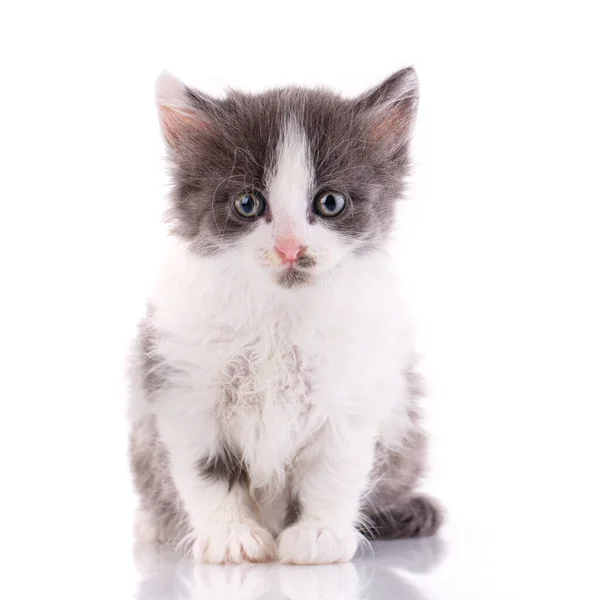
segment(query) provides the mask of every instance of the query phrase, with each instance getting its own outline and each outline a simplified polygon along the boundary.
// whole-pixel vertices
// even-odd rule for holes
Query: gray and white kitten
[[[140,330],[132,371],[131,430],[131,462],[140,501],[137,532],[140,539],[168,543],[191,551],[197,561],[211,563],[277,561],[308,565],[351,560],[362,535],[372,539],[433,535],[441,523],[441,512],[432,500],[414,491],[423,468],[425,439],[419,423],[420,382],[413,370],[411,342],[401,299],[385,248],[409,163],[409,139],[418,101],[418,83],[412,68],[399,71],[357,99],[347,99],[329,91],[285,88],[254,95],[231,91],[222,99],[211,98],[164,73],[157,82],[157,104],[172,166],[173,186],[169,216],[174,235]]]

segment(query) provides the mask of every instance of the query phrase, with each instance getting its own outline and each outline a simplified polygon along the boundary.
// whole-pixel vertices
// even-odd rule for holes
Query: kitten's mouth
[[[307,285],[312,282],[312,277],[310,273],[301,269],[294,265],[289,265],[283,272],[279,274],[277,280],[278,284],[285,288],[290,289]]]
[[[298,257],[298,259],[289,263],[285,263],[281,261],[274,261],[271,257],[271,268],[276,267],[275,276],[277,284],[284,288],[291,289],[308,285],[314,281],[314,274],[311,270],[317,265],[317,261],[311,254],[305,254]]]

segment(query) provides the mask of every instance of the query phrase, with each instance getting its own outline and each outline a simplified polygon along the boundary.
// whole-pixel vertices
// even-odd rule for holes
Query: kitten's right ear
[[[159,112],[161,128],[168,146],[173,150],[177,150],[186,145],[187,141],[195,139],[204,132],[210,131],[211,125],[209,113],[214,104],[214,100],[195,90],[190,89],[181,81],[165,70],[156,81],[156,101]]]
[[[366,92],[355,101],[358,112],[365,115],[372,140],[389,147],[404,143],[409,138],[414,121],[418,104],[419,88],[417,77],[415,71],[411,66],[396,72],[374,88]]]

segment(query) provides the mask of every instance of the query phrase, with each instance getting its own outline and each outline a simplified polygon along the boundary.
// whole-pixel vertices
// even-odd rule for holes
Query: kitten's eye
[[[324,192],[320,192],[316,197],[314,201],[314,210],[320,215],[324,217],[335,217],[341,214],[344,210],[346,206],[346,199],[341,193],[326,191]]]
[[[256,218],[262,215],[265,211],[266,203],[262,195],[257,192],[244,192],[235,199],[234,204],[234,208],[239,215],[246,218]]]

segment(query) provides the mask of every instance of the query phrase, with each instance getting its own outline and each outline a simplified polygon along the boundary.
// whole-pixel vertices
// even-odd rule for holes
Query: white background
[[[229,86],[250,90],[288,83],[325,84],[348,94],[358,93],[404,65],[414,64],[420,77],[422,98],[414,149],[415,167],[410,201],[403,204],[395,250],[419,326],[431,391],[428,407],[433,444],[430,487],[448,506],[447,557],[433,574],[414,577],[425,598],[600,598],[595,573],[599,560],[600,270],[600,185],[598,180],[600,121],[598,9],[594,2],[394,2],[106,2],[5,2],[0,13],[1,88],[0,195],[2,410],[0,421],[0,587],[2,597],[29,598],[56,593],[63,598],[131,598],[136,581],[130,558],[131,498],[126,460],[124,357],[160,254],[164,232],[160,223],[167,183],[153,99],[153,81],[163,68],[210,92]]]

